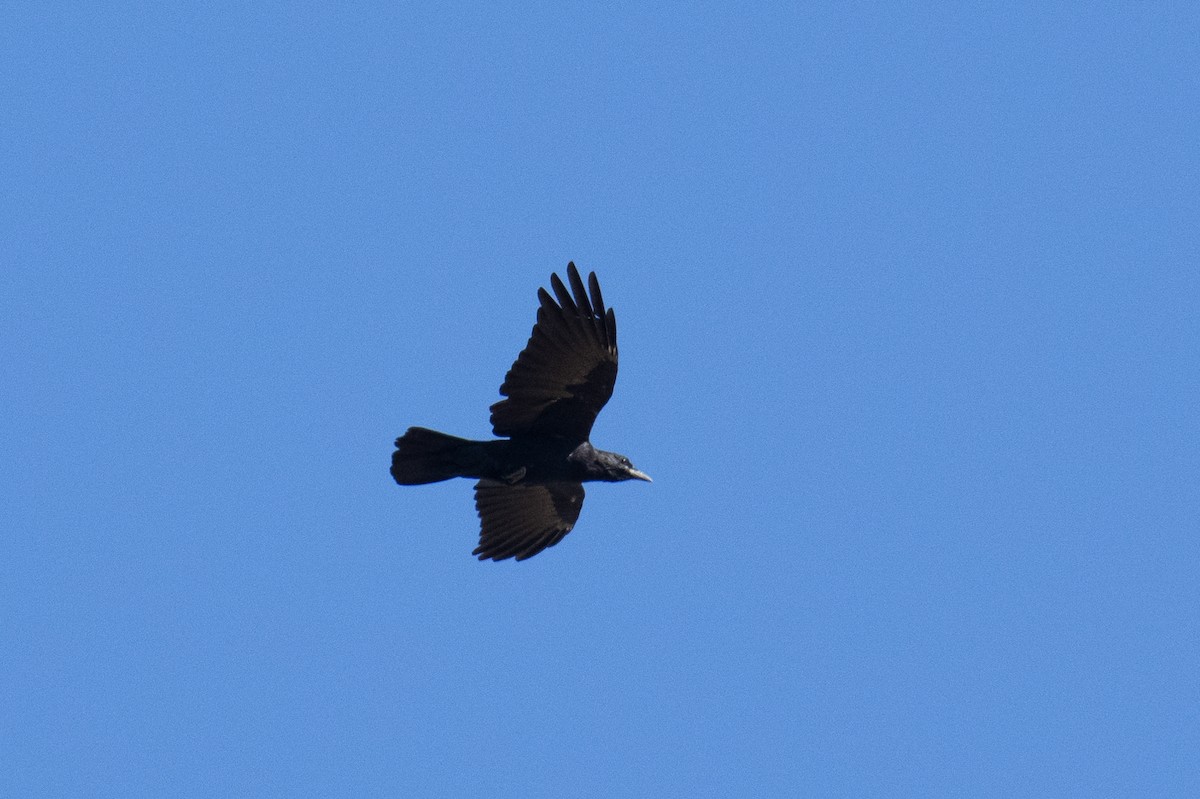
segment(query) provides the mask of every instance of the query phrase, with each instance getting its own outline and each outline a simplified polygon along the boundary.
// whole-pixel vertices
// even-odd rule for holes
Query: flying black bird
[[[590,299],[574,263],[567,264],[571,293],[555,273],[550,278],[558,303],[540,287],[537,320],[528,343],[507,374],[499,392],[506,398],[491,406],[493,433],[508,440],[473,441],[414,426],[397,440],[390,473],[400,485],[428,484],[456,477],[479,479],[475,487],[476,508],[481,520],[480,545],[472,552],[481,560],[526,559],[559,542],[575,526],[584,498],[583,481],[651,480],[649,476],[634,468],[627,457],[594,448],[588,440],[595,418],[613,393],[618,365],[615,315],[606,309],[595,273],[589,274]]]

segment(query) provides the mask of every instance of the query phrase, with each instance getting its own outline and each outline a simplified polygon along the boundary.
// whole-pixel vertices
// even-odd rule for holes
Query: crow
[[[584,497],[583,481],[615,482],[633,479],[652,481],[623,455],[594,448],[589,439],[594,420],[613,393],[618,365],[616,325],[613,309],[606,309],[595,272],[589,274],[587,291],[573,262],[566,267],[571,292],[555,273],[550,280],[558,302],[542,287],[537,291],[540,305],[529,341],[508,372],[499,393],[508,398],[491,405],[491,421],[497,440],[473,441],[421,427],[411,427],[396,442],[390,472],[399,485],[428,484],[460,476],[475,479],[475,504],[481,523],[479,546],[472,552],[481,560],[527,559],[562,540],[578,520]]]

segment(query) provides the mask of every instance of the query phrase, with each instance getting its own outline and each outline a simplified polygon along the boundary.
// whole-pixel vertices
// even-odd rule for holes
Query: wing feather
[[[598,281],[593,271],[589,276],[589,286],[591,293],[591,304],[594,311],[594,321],[602,342],[607,347],[615,347],[615,337],[610,338],[607,327],[604,312],[604,302]]]
[[[576,308],[585,319],[591,322],[595,316],[583,283],[577,270],[568,270],[568,278],[570,282]]]

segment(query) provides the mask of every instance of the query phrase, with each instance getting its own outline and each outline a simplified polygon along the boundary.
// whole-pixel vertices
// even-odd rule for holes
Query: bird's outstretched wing
[[[513,557],[524,560],[557,543],[572,529],[579,515],[585,494],[582,484],[574,482],[510,485],[502,482],[484,479],[475,485],[476,507],[481,520],[480,544],[473,552],[481,560],[491,559],[497,561]]]
[[[545,289],[539,289],[540,306],[530,340],[507,374],[499,392],[508,398],[491,406],[491,421],[495,435],[503,437],[538,436],[568,438],[581,441],[587,439],[597,415],[612,394],[617,374],[618,358],[615,317],[611,309],[606,310],[595,273],[589,274],[590,299],[574,263],[569,263],[567,272],[572,292],[568,291],[557,275],[552,275],[551,283],[558,300],[557,304]]]

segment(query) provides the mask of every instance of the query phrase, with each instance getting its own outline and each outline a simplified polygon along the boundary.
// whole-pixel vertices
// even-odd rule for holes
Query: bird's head
[[[619,454],[595,449],[595,460],[592,467],[596,475],[595,479],[603,481],[615,482],[635,479],[653,482],[649,476],[635,468],[627,457]]]

